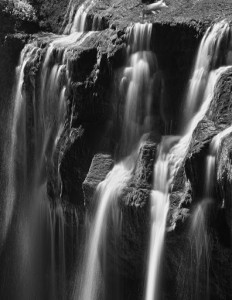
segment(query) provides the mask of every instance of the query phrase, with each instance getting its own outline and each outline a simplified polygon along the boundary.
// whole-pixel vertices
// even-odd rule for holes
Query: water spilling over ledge
[[[2,184],[0,221],[1,225],[0,278],[0,298],[14,300],[34,299],[45,300],[66,299],[93,300],[226,299],[231,297],[231,194],[231,127],[232,107],[230,94],[232,83],[231,53],[232,49],[230,26],[226,20],[218,22],[208,28],[201,39],[190,29],[149,23],[150,16],[138,23],[118,26],[118,22],[112,23],[113,17],[112,9],[118,9],[118,1],[110,9],[108,4],[97,1],[72,1],[67,1],[67,9],[59,35],[43,33],[26,38],[27,42],[21,53],[16,72],[14,88],[9,80],[13,95],[2,114],[3,122],[6,128],[0,153],[4,162],[0,173]],[[111,23],[111,28],[104,28]]]

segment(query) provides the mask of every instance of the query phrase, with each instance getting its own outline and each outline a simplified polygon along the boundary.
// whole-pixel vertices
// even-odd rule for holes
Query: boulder
[[[110,171],[112,168],[114,164],[114,160],[112,159],[111,155],[107,154],[95,154],[93,158],[90,167],[89,171],[82,185],[84,196],[85,205],[89,206],[88,205],[93,199],[94,194],[99,183],[104,180],[106,176]]]

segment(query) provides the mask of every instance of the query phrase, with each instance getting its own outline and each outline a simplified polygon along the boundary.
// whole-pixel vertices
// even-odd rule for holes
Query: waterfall
[[[65,28],[63,33],[66,34],[70,34],[76,32],[84,32],[86,29],[86,21],[88,13],[93,7],[96,1],[94,0],[86,0],[77,8],[75,3],[73,3],[73,0],[71,0],[69,4],[67,12],[68,18],[68,22]]]
[[[228,38],[230,30],[229,24],[224,20],[208,28],[200,44],[195,63],[192,77],[190,81],[186,98],[185,109],[184,123],[181,124],[184,128],[192,118],[192,117],[198,110],[202,102],[201,100],[205,92],[207,84],[210,80],[209,78],[211,70],[215,69],[223,63],[222,60],[224,56],[220,57],[221,52],[224,45],[225,40]]]
[[[15,175],[16,161],[16,157],[17,129],[19,120],[19,116],[23,102],[22,88],[23,84],[24,74],[24,70],[27,63],[31,57],[37,51],[36,47],[31,45],[27,45],[23,50],[20,56],[19,63],[16,69],[15,90],[13,98],[14,100],[14,107],[12,107],[13,114],[8,125],[10,129],[11,140],[9,147],[5,151],[8,157],[8,161],[6,166],[7,188],[6,186],[5,196],[4,220],[2,225],[1,240],[1,244],[3,243],[6,237],[9,227],[11,223],[14,206],[15,199],[16,195],[15,187],[16,181]]]
[[[129,61],[128,66],[125,67],[120,86],[121,91],[126,95],[124,122],[123,127],[124,129],[121,146],[122,150],[122,154],[129,153],[134,149],[140,138],[145,132],[149,132],[151,129],[151,108],[153,97],[153,86],[156,73],[158,69],[157,59],[150,49],[150,44],[152,28],[151,24],[136,24],[133,28],[129,30],[129,43],[127,51],[129,56],[128,61]]]
[[[186,155],[186,152],[189,146],[193,132],[197,125],[204,117],[209,107],[213,97],[215,85],[220,77],[229,67],[225,67],[221,66],[226,62],[222,60],[227,56],[223,52],[226,52],[225,43],[227,41],[230,31],[229,24],[223,20],[208,29],[205,34],[200,44],[189,85],[185,103],[185,112],[181,123],[183,128],[184,128],[182,136],[179,142],[171,151],[174,157],[176,168],[181,164],[182,160]]]
[[[47,179],[46,170],[47,166],[53,166],[54,155],[55,147],[64,123],[64,118],[66,109],[65,105],[66,75],[65,67],[62,62],[58,63],[51,62],[48,67],[46,58],[42,67],[41,76],[39,84],[41,87],[41,94],[35,92],[37,82],[33,79],[27,80],[26,69],[40,58],[41,50],[37,45],[32,43],[26,46],[22,52],[20,64],[18,70],[20,76],[16,79],[18,82],[14,100],[11,148],[9,160],[9,178],[7,190],[15,191],[11,199],[11,207],[7,208],[6,216],[13,216],[13,207],[16,206],[17,210],[17,214],[14,219],[13,227],[17,232],[17,236],[15,240],[19,265],[16,271],[20,273],[19,282],[19,292],[22,298],[32,297],[35,292],[37,284],[37,280],[33,269],[40,269],[33,252],[35,245],[40,248],[40,241],[35,241],[34,234],[39,231],[41,218],[40,217],[38,208],[42,205],[44,201],[48,201],[46,194],[46,183]],[[51,240],[55,240],[55,220],[50,215],[50,225],[46,230],[50,232]],[[59,225],[63,229],[59,228],[59,242],[62,249],[64,249],[64,239],[63,235],[64,229],[64,222],[62,221]],[[51,245],[51,263],[53,264],[55,252],[54,245]],[[56,270],[54,269],[51,277],[55,278]],[[48,214],[51,214],[52,209],[47,207]],[[28,98],[27,91],[30,91],[32,96]],[[52,290],[56,280],[54,279],[54,283],[51,283]],[[58,219],[63,219],[60,212]],[[31,285],[30,290],[26,285]],[[55,295],[52,299],[58,299]],[[29,112],[30,118],[27,117]],[[62,252],[62,256],[66,255]],[[64,261],[64,257],[60,259]]]
[[[126,63],[122,71],[117,93],[123,99],[124,109],[119,126],[121,131],[120,150],[114,152],[117,156],[115,165],[105,178],[97,187],[93,201],[92,210],[86,212],[86,244],[74,280],[74,288],[69,286],[68,260],[73,261],[67,254],[67,239],[76,233],[67,232],[66,201],[60,170],[66,144],[62,144],[67,132],[79,123],[79,115],[76,120],[71,112],[82,105],[76,97],[81,90],[89,88],[96,101],[92,107],[88,104],[83,110],[91,110],[81,120],[90,127],[95,125],[95,118],[88,120],[101,101],[97,119],[101,116],[101,108],[107,115],[108,103],[103,92],[105,75],[97,77],[98,72],[109,74],[117,63],[112,49],[119,54],[125,41],[123,29],[112,30],[118,25],[112,24],[112,28],[100,35],[100,43],[91,37],[101,26],[99,16],[94,16],[91,31],[87,32],[89,20],[88,16],[94,8],[97,0],[88,0],[82,1],[70,0],[60,35],[42,34],[27,44],[22,51],[16,71],[9,118],[6,123],[9,138],[4,149],[4,163],[3,170],[6,180],[3,203],[1,209],[0,263],[3,281],[0,287],[0,299],[25,299],[62,300],[69,299],[70,290],[72,300],[109,300],[110,287],[106,287],[108,282],[118,285],[115,278],[107,278],[116,264],[118,269],[114,270],[120,281],[128,270],[118,270],[122,264],[117,262],[112,266],[107,265],[115,259],[114,253],[110,253],[112,261],[108,257],[107,239],[111,233],[116,242],[119,235],[124,240],[121,225],[125,196],[138,197],[132,193],[138,190],[148,194],[150,179],[141,186],[136,184],[141,178],[133,180],[138,167],[143,168],[139,154],[148,133],[154,133],[159,120],[155,120],[160,113],[153,111],[158,108],[163,86],[157,59],[151,44],[153,24],[136,24],[127,30]],[[150,195],[150,226],[144,300],[155,300],[166,298],[161,292],[163,257],[166,230],[172,190],[175,177],[188,154],[194,131],[207,114],[214,97],[219,79],[230,67],[226,66],[231,62],[231,50],[226,49],[231,34],[229,24],[225,21],[221,21],[207,30],[200,44],[184,103],[184,112],[180,122],[182,128],[179,136],[163,136],[157,151],[157,156],[154,165],[153,183]],[[193,210],[188,235],[190,250],[188,254],[190,270],[185,271],[191,275],[188,284],[190,299],[210,299],[209,277],[211,242],[207,223],[210,206],[213,202],[214,180],[216,172],[216,161],[223,138],[232,133],[232,125],[213,138],[206,161],[204,189],[202,197]],[[79,53],[74,53],[78,47],[84,47],[88,38],[92,41],[86,58],[92,57],[81,74],[74,74],[78,66],[73,61],[79,59]],[[78,225],[77,212],[72,210],[71,223]],[[111,8],[103,1],[100,5],[106,5],[108,11],[105,16],[111,20]],[[110,49],[101,40],[107,37],[111,40]],[[152,153],[144,154],[147,160],[153,155],[155,146],[151,143]],[[119,293],[112,296],[112,300],[123,298]],[[131,263],[126,257],[118,257],[122,262]],[[103,64],[98,64],[101,54],[104,59]],[[86,71],[91,74],[82,81]],[[134,266],[128,266],[129,272],[133,272]],[[110,146],[115,143],[114,137],[109,142]],[[133,278],[125,278],[129,281],[138,282]],[[126,296],[131,300],[130,290]],[[105,72],[104,63],[109,64]],[[95,85],[96,77],[101,79]],[[66,138],[70,143],[71,135]],[[90,161],[83,163],[86,167]],[[121,5],[118,0],[116,6]],[[135,11],[140,9],[139,4]],[[92,154],[91,149],[88,159]]]
[[[101,293],[100,288],[103,280],[100,271],[99,250],[100,242],[104,241],[104,236],[106,236],[107,218],[111,205],[115,205],[115,204],[130,178],[132,170],[130,163],[127,164],[125,161],[116,165],[110,173],[109,173],[104,181],[100,183],[97,189],[97,194],[100,202],[98,207],[96,213],[92,226],[89,239],[86,261],[85,269],[83,279],[83,288],[80,295],[79,299],[88,300],[86,299],[92,300],[101,298]]]
[[[203,96],[201,100],[202,101],[201,105],[199,109],[196,113],[190,120],[184,135],[182,136],[180,140],[170,151],[172,153],[173,157],[172,161],[175,166],[173,169],[174,171],[178,170],[178,169],[186,155],[191,141],[192,135],[199,122],[203,119],[205,115],[208,110],[212,100],[213,100],[214,95],[215,87],[218,81],[222,74],[226,72],[230,67],[229,66],[227,67],[221,67],[215,70],[211,71],[209,77]]]
[[[143,142],[142,136],[145,132],[150,130],[147,118],[150,114],[152,91],[152,80],[157,68],[156,60],[153,56],[150,50],[150,41],[152,26],[151,24],[137,24],[129,30],[128,37],[128,47],[129,63],[125,68],[123,74],[120,87],[126,97],[124,118],[123,123],[124,132],[122,146],[122,156],[126,157],[113,168],[104,181],[100,183],[97,189],[97,207],[95,215],[90,228],[89,239],[87,243],[86,251],[87,255],[84,260],[84,272],[83,280],[79,285],[77,278],[76,287],[73,295],[73,299],[88,300],[96,300],[103,297],[104,292],[100,290],[104,285],[104,278],[100,264],[99,250],[106,236],[106,228],[112,206],[114,211],[117,210],[117,203],[123,191],[131,177],[140,148]],[[116,215],[113,219],[117,219]]]
[[[223,21],[208,29],[201,43],[196,60],[186,99],[186,105],[187,111],[184,115],[182,122],[185,128],[184,133],[177,144],[173,145],[172,142],[169,147],[164,147],[161,143],[160,152],[154,167],[154,181],[153,190],[151,194],[151,224],[149,254],[147,273],[146,291],[145,298],[147,300],[159,299],[158,289],[160,277],[159,276],[161,267],[162,251],[164,241],[166,224],[166,220],[169,208],[169,194],[172,189],[172,183],[175,175],[181,164],[186,156],[191,140],[194,131],[198,124],[203,118],[207,112],[214,95],[216,85],[220,77],[229,67],[219,67],[224,62],[219,59],[224,40],[229,36],[229,24]]]
[[[65,232],[65,219],[63,209],[59,202],[50,204],[47,194],[47,187],[48,173],[51,169],[57,181],[57,185],[62,194],[62,183],[60,178],[58,144],[65,127],[66,103],[70,82],[70,75],[72,64],[68,58],[68,50],[73,44],[78,48],[91,33],[84,34],[76,32],[66,36],[51,36],[51,40],[46,49],[40,46],[40,42],[35,40],[25,46],[21,53],[19,63],[16,69],[16,74],[14,94],[12,98],[11,114],[8,126],[11,131],[10,135],[11,139],[5,150],[7,186],[5,192],[5,200],[3,222],[1,232],[1,243],[2,249],[6,238],[12,241],[15,249],[10,256],[16,252],[14,260],[16,261],[12,267],[12,272],[18,275],[14,282],[12,281],[13,288],[12,293],[18,294],[18,299],[33,299],[38,291],[43,299],[42,293],[47,289],[50,299],[66,299]],[[49,259],[47,263],[41,259],[41,265],[37,259],[36,255]],[[49,279],[45,283],[43,276],[49,272]],[[27,70],[36,69],[40,63],[40,69],[34,73]],[[42,236],[46,237],[49,242],[44,244]],[[35,239],[36,234],[42,238]],[[40,281],[44,286],[40,288]]]
[[[164,148],[165,140],[164,138],[161,144],[158,158],[156,163],[154,167],[154,188],[151,193],[151,232],[148,265],[148,270],[146,291],[145,300],[151,300],[156,299],[158,294],[159,274],[160,263],[162,255],[162,251],[163,247],[165,230],[166,226],[166,220],[169,207],[169,154],[164,152]]]
[[[216,172],[216,161],[221,144],[224,138],[232,132],[232,126],[230,126],[215,136],[210,143],[209,152],[206,158],[205,185],[201,202],[197,204],[192,216],[189,237],[191,256],[191,273],[190,282],[192,299],[210,299],[209,273],[210,263],[210,237],[207,226],[209,217],[210,209],[214,202],[214,191]]]

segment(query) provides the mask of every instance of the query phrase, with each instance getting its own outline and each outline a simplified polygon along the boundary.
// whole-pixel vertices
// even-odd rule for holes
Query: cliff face
[[[142,22],[141,11],[149,1],[98,1],[88,14],[87,21],[89,29],[98,18],[98,32],[88,37],[81,46],[72,45],[65,50],[69,63],[70,86],[67,92],[67,105],[64,129],[54,154],[54,165],[48,165],[48,195],[53,203],[60,198],[67,210],[78,207],[78,216],[83,226],[86,212],[90,212],[95,203],[94,193],[98,183],[103,180],[117,160],[122,126],[122,114],[125,104],[118,90],[122,69],[126,61],[126,30],[129,23]],[[153,22],[153,34],[151,40],[152,50],[156,53],[160,71],[163,79],[163,101],[158,113],[160,118],[167,128],[161,125],[157,130],[159,134],[155,138],[151,135],[141,149],[132,177],[119,201],[123,220],[123,230],[115,241],[109,231],[109,253],[117,253],[117,267],[109,270],[109,277],[119,276],[121,280],[130,286],[131,295],[123,295],[124,299],[141,299],[146,264],[145,259],[148,244],[147,235],[150,217],[149,198],[153,177],[153,166],[157,156],[157,148],[162,134],[176,133],[178,129],[178,121],[181,117],[180,109],[199,42],[206,27],[214,21],[231,16],[229,0],[219,1],[167,1],[169,8],[154,16],[148,15],[145,20]],[[191,270],[186,272],[190,259],[189,228],[194,209],[203,193],[203,184],[204,162],[209,150],[209,144],[218,133],[230,126],[232,104],[231,99],[232,73],[230,69],[220,80],[210,107],[202,120],[194,131],[188,152],[174,182],[173,192],[170,197],[171,207],[168,218],[169,232],[167,233],[164,259],[165,271],[164,281],[165,299],[172,299],[178,293],[181,299],[189,299],[194,288],[189,281],[196,275]],[[31,0],[30,3],[37,12],[36,20],[23,20],[0,8],[1,39],[0,50],[0,99],[1,115],[7,113],[16,64],[21,50],[28,40],[37,40],[38,56],[28,64],[25,74],[25,86],[29,113],[32,109],[32,92],[38,84],[46,48],[49,42],[56,37],[52,34],[39,34],[31,35],[17,34],[7,35],[16,31],[31,33],[41,30],[59,33],[67,22],[66,10],[69,1],[50,0]],[[222,144],[217,161],[217,175],[215,179],[215,192],[216,204],[212,205],[209,221],[210,250],[212,254],[212,263],[209,271],[211,292],[211,299],[229,299],[231,292],[230,284],[232,275],[231,271],[232,257],[230,241],[231,223],[231,137]],[[59,58],[59,49],[54,49],[53,61]],[[6,139],[2,123],[0,136]],[[114,285],[109,279],[109,295]],[[189,293],[180,293],[181,288]],[[112,258],[109,254],[108,260],[112,263]],[[80,235],[84,234],[82,226]]]

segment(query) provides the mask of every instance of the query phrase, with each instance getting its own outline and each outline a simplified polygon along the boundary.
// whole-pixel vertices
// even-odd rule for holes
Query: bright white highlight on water
[[[76,32],[83,32],[85,31],[86,23],[87,16],[89,11],[94,7],[96,0],[85,0],[77,9],[76,7],[76,3],[71,0],[69,4],[68,10],[69,12],[68,22],[64,30],[64,34],[70,34]]]
[[[160,152],[154,167],[154,186],[151,195],[151,216],[152,226],[150,238],[150,249],[148,265],[148,271],[145,300],[155,300],[159,299],[158,291],[160,266],[162,255],[162,251],[165,234],[166,222],[169,206],[169,192],[171,192],[173,179],[176,173],[187,154],[189,148],[193,133],[199,123],[205,116],[214,97],[215,89],[217,83],[222,74],[226,72],[231,67],[223,67],[213,70],[217,65],[217,60],[223,38],[229,34],[229,25],[224,20],[211,28],[207,31],[201,43],[198,53],[192,77],[187,95],[186,104],[187,112],[183,119],[184,127],[184,133],[182,137],[176,145],[165,150],[163,148],[163,142],[161,143]],[[212,176],[212,172],[214,167],[214,160],[209,157],[207,171],[207,176]],[[208,181],[206,190],[210,190],[210,184]],[[212,177],[208,180],[211,181]]]
[[[127,167],[127,162],[123,162],[116,165],[113,169],[107,176],[105,180],[98,185],[97,192],[99,204],[96,213],[92,227],[91,225],[92,230],[90,234],[87,252],[86,262],[87,264],[84,271],[83,278],[83,288],[81,291],[81,296],[77,299],[84,300],[93,300],[98,299],[100,291],[102,281],[100,269],[99,252],[99,248],[101,245],[101,240],[104,235],[106,231],[107,221],[109,215],[109,211],[112,205],[117,203],[119,197],[125,187],[131,176],[132,169],[128,165]]]
[[[170,186],[169,177],[169,154],[164,153],[161,145],[160,153],[157,159],[154,169],[154,188],[151,193],[151,223],[150,244],[148,266],[148,274],[145,299],[148,300],[153,300],[157,298],[158,294],[160,267],[161,260],[165,233],[166,227],[166,221],[169,208],[169,184]]]
[[[190,81],[189,87],[187,95],[186,102],[185,117],[184,115],[185,122],[188,122],[196,112],[201,104],[201,99],[204,94],[207,83],[209,80],[210,71],[218,67],[218,56],[222,42],[225,37],[229,35],[230,28],[228,23],[225,21],[221,21],[208,29],[203,38],[200,45],[197,56],[192,77]],[[185,124],[182,125],[185,126]]]
[[[153,56],[150,50],[150,41],[152,24],[137,24],[129,30],[128,37],[128,48],[129,64],[125,67],[121,83],[121,89],[126,91],[125,96],[126,98],[124,120],[123,119],[124,137],[122,144],[122,152],[128,155],[122,162],[116,165],[103,182],[99,184],[97,191],[98,199],[99,204],[92,225],[91,223],[87,254],[84,263],[84,275],[80,287],[76,283],[76,291],[74,292],[73,299],[86,300],[95,300],[100,299],[102,290],[102,275],[100,271],[99,250],[106,235],[106,226],[111,207],[116,213],[119,197],[130,179],[138,156],[138,150],[143,144],[141,137],[145,132],[150,130],[149,122],[147,122],[147,117],[149,117],[151,108],[151,91],[153,76],[157,68],[156,60]],[[113,216],[114,220],[118,218]]]

